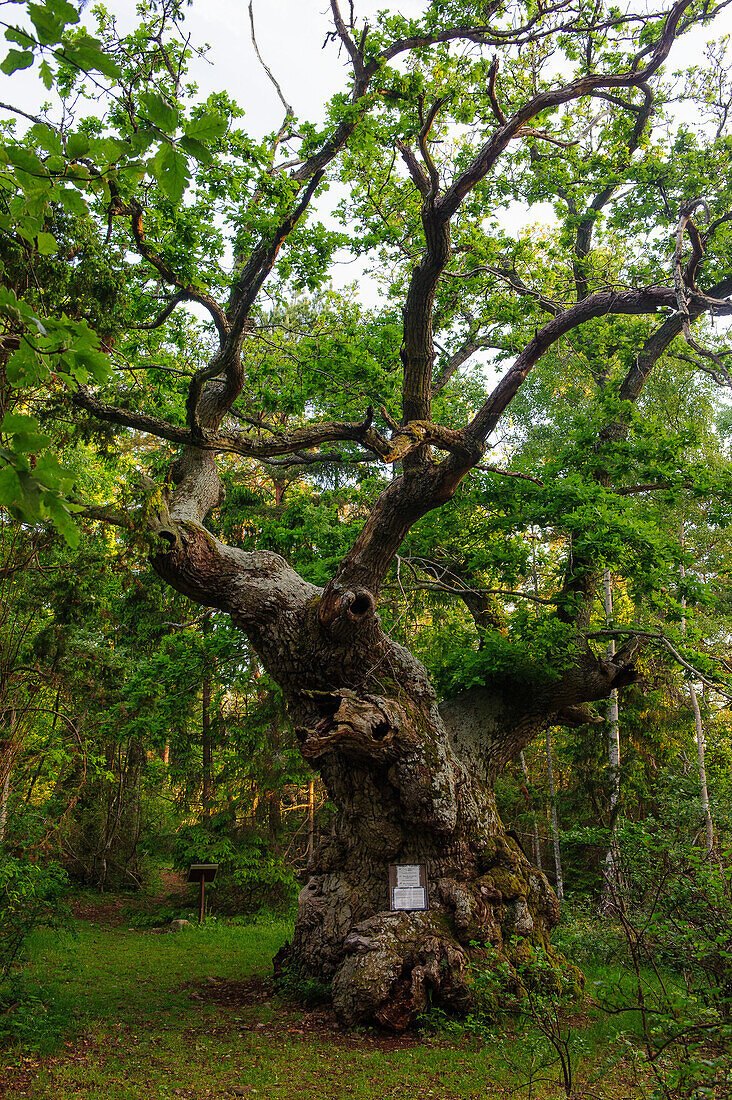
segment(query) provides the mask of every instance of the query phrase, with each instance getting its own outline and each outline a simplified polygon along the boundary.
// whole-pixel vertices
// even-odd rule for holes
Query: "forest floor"
[[[511,1033],[510,1026],[491,1036],[471,1034],[466,1028],[425,1029],[400,1036],[373,1030],[341,1031],[328,1006],[306,1007],[277,995],[270,984],[271,958],[291,931],[287,922],[233,923],[212,920],[177,933],[162,933],[147,926],[161,910],[159,901],[87,896],[74,901],[75,927],[72,934],[35,933],[21,978],[23,995],[13,1025],[15,1045],[0,1054],[0,1098],[6,1099],[90,1100],[208,1100],[236,1096],[265,1100],[302,1100],[319,1097],[365,1100],[473,1100],[497,1097],[548,1100],[566,1095],[556,1055],[539,1034]],[[651,1095],[642,1065],[619,1036],[585,1010],[575,1009],[565,1022],[575,1077],[573,1097],[595,1100],[630,1100]],[[168,901],[176,917],[191,905],[182,883],[169,882]]]

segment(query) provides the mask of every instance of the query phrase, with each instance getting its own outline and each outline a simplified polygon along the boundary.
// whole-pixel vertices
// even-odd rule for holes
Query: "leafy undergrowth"
[[[342,1032],[327,1005],[308,1009],[275,995],[269,980],[271,958],[291,931],[287,922],[265,921],[243,925],[211,921],[178,933],[163,934],[118,925],[108,898],[100,912],[104,923],[79,919],[73,937],[37,933],[30,946],[30,957],[17,987],[16,1026],[5,1031],[16,1041],[0,1058],[0,1094],[3,1098],[113,1100],[178,1097],[187,1100],[237,1096],[289,1100],[318,1096],[372,1099],[395,1096],[407,1100],[463,1100],[516,1096],[547,1100],[565,1095],[558,1070],[534,1036],[504,1030],[490,1041],[462,1029],[424,1031],[397,1037],[377,1031]],[[595,1033],[594,1018],[575,1009],[569,1023],[575,1039],[575,1095],[616,1099],[647,1096],[617,1036]]]

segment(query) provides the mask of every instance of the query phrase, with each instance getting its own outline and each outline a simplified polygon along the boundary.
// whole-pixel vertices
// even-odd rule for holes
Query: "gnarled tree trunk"
[[[521,955],[520,942],[528,938],[546,947],[548,932],[558,919],[557,901],[543,873],[532,867],[516,841],[505,834],[495,806],[492,769],[484,744],[501,730],[491,723],[487,697],[468,698],[438,707],[420,666],[410,657],[404,661],[402,682],[382,671],[390,696],[341,689],[321,704],[329,709],[316,725],[297,729],[304,754],[320,768],[331,799],[341,809],[335,836],[321,840],[311,864],[309,881],[301,892],[294,940],[286,956],[301,972],[332,980],[335,1009],[345,1022],[375,1021],[397,1029],[408,1026],[430,998],[447,1009],[463,1011],[471,1002],[473,944],[490,944],[511,963]],[[388,864],[425,864],[430,885],[427,911],[390,911]]]
[[[323,591],[302,580],[280,557],[267,552],[245,553],[223,545],[196,522],[172,519],[161,532],[170,547],[154,559],[157,570],[173,585],[202,602],[228,610],[250,640],[265,668],[283,688],[304,757],[321,773],[329,795],[340,811],[335,835],[321,839],[312,857],[309,881],[301,893],[294,940],[279,962],[332,983],[334,1004],[344,1022],[375,1021],[398,1029],[407,1026],[430,999],[451,1009],[466,1008],[471,999],[473,944],[490,944],[510,965],[520,959],[525,940],[546,946],[548,933],[558,918],[557,900],[544,875],[530,864],[514,837],[506,834],[496,810],[493,786],[496,775],[549,720],[587,720],[578,702],[606,696],[612,687],[634,676],[628,650],[611,662],[597,658],[584,647],[560,678],[539,677],[529,692],[518,684],[476,689],[440,706],[422,663],[382,631],[371,591],[331,584]],[[428,910],[390,912],[388,867],[394,863],[426,864],[430,887]]]

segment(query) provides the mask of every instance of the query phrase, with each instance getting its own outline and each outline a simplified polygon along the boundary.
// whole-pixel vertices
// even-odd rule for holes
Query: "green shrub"
[[[302,973],[290,960],[281,961],[281,954],[275,958],[275,969],[274,986],[278,993],[299,1003],[308,1008],[331,1002],[332,994],[331,983]]]
[[[659,799],[660,816],[641,822],[624,822],[618,830],[619,880],[613,891],[614,925],[624,937],[626,966],[622,980],[609,978],[596,985],[598,1000],[607,1011],[635,1023],[644,1054],[657,1083],[654,1095],[670,1100],[730,1095],[729,1045],[732,1040],[732,892],[731,869],[717,853],[709,854],[694,842],[694,833],[679,826],[685,815],[663,819],[667,806]]]
[[[585,1039],[572,1024],[570,1015],[582,998],[583,978],[579,971],[554,951],[521,941],[507,945],[506,956],[501,955],[490,945],[484,945],[480,951],[481,958],[472,964],[474,1006],[458,1026],[492,1047],[497,1046],[508,1070],[532,1096],[535,1082],[559,1071],[559,1081],[567,1097],[573,1096],[575,1068],[585,1049]],[[518,1039],[517,1043],[505,1044],[507,1018]],[[451,1024],[433,1013],[422,1022]],[[518,1052],[520,1056],[517,1061],[512,1057]]]
[[[505,956],[498,953],[492,945],[487,944],[482,947],[479,960],[472,964],[474,1008],[472,1012],[474,1025],[482,1022],[489,1027],[508,1013],[523,1017],[532,1003],[568,1004],[581,999],[584,981],[581,971],[551,947],[547,949],[524,940],[516,940],[507,944]]]
[[[54,861],[39,863],[0,852],[0,975],[7,976],[20,953],[25,941],[34,928],[42,925],[57,929],[68,927],[71,914],[63,899],[67,884],[67,876],[59,864]]]
[[[26,1049],[50,1049],[67,1030],[69,1021],[67,1007],[58,1003],[47,989],[17,973],[0,986],[0,1047],[21,1045]]]
[[[621,928],[615,923],[599,920],[597,910],[588,903],[565,901],[562,907],[560,924],[551,934],[551,945],[569,960],[582,970],[593,970],[599,967],[612,967],[626,956],[626,942]]]
[[[219,864],[216,880],[206,891],[207,903],[211,909],[224,914],[254,914],[264,910],[280,915],[289,913],[295,904],[298,888],[293,871],[285,865],[280,855],[273,851],[266,839],[252,831],[240,830],[233,837],[215,820],[208,825],[198,824],[184,827],[179,833],[175,843],[174,856],[175,865],[184,872],[193,862],[210,862]]]

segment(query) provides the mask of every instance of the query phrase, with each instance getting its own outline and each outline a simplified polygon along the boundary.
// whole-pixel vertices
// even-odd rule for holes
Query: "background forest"
[[[296,202],[274,161],[298,148],[299,164],[351,110],[337,97],[322,127],[295,124],[286,101],[283,129],[258,142],[242,129],[240,107],[223,91],[202,103],[184,75],[194,52],[181,29],[185,6],[169,0],[141,4],[139,30],[124,36],[102,8],[91,39],[68,2],[29,3],[23,26],[6,25],[8,76],[36,64],[48,93],[61,96],[62,122],[22,109],[1,124],[0,169],[0,963],[0,1031],[12,1038],[24,944],[36,926],[63,927],[71,899],[83,892],[160,894],[162,873],[204,860],[221,865],[208,910],[217,917],[290,918],[319,841],[333,832],[336,813],[319,775],[303,760],[282,691],[227,615],[175,592],[149,567],[154,548],[144,525],[183,439],[144,431],[134,418],[185,420],[189,384],[214,352],[217,320],[208,296],[229,289],[228,273]],[[657,1076],[662,1095],[702,1096],[727,1087],[729,1067],[723,1048],[732,1014],[732,572],[732,419],[725,305],[665,349],[635,402],[624,402],[620,382],[656,323],[647,315],[596,316],[546,348],[490,438],[491,447],[445,506],[428,513],[406,533],[378,600],[382,630],[423,662],[442,700],[492,681],[534,687],[535,672],[567,642],[567,561],[592,561],[596,572],[583,631],[597,652],[613,657],[631,637],[639,642],[635,682],[551,725],[515,756],[496,781],[497,807],[507,832],[553,885],[564,911],[556,942],[580,968],[623,954],[631,985],[617,987],[643,1018],[642,1038],[650,1064],[669,1040],[687,1052],[688,1077]],[[547,320],[592,287],[681,285],[694,290],[703,234],[705,274],[721,283],[730,263],[730,78],[723,37],[686,71],[662,70],[619,117],[612,95],[570,103],[552,124],[548,112],[507,151],[501,173],[480,183],[453,229],[455,262],[435,292],[434,421],[463,429],[512,359]],[[496,102],[495,68],[446,50],[379,75],[383,116],[373,111],[339,155],[337,200],[294,229],[247,321],[242,392],[232,415],[260,437],[295,432],[312,419],[371,422],[397,439],[403,299],[420,241],[420,205],[408,170],[398,171],[390,130],[420,104],[416,140],[430,168],[424,107],[438,92],[453,114],[435,134],[435,147],[456,172],[467,155],[460,141]],[[207,521],[215,537],[244,550],[281,553],[307,583],[327,587],[392,476],[355,436],[253,457],[222,449],[219,462],[226,498]],[[526,41],[505,70],[506,102],[552,78],[552,39]],[[331,279],[331,264],[355,260],[378,295],[376,306]],[[145,232],[135,230],[136,258],[121,223],[136,216],[134,188],[145,192]],[[575,6],[619,72],[628,42],[607,44],[582,4]],[[188,914],[179,897],[154,910],[151,924]],[[408,25],[400,15],[383,16],[378,45]],[[491,91],[481,103],[464,90],[467,77]],[[718,9],[691,7],[689,20],[705,24]],[[622,419],[622,439],[602,434]],[[550,1020],[543,1000],[533,1020]]]

